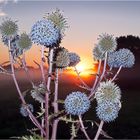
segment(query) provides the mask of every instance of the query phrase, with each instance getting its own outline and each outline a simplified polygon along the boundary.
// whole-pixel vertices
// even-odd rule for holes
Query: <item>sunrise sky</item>
[[[4,15],[10,17],[15,20],[18,20],[18,24],[21,32],[25,32],[29,33],[33,24],[38,20],[42,19],[45,13],[54,11],[57,8],[61,9],[64,13],[64,14],[68,21],[69,27],[66,32],[66,35],[63,40],[61,46],[65,47],[70,51],[75,52],[81,56],[81,65],[88,69],[92,67],[93,62],[92,53],[93,48],[95,43],[97,43],[97,38],[99,34],[104,33],[114,34],[115,37],[123,35],[133,34],[134,35],[140,35],[140,2],[132,2],[128,1],[122,2],[121,1],[115,2],[87,1],[89,2],[83,1],[76,1],[78,2],[70,1],[51,1],[24,1],[16,0],[8,2],[4,2],[4,0],[0,0],[0,23]],[[33,45],[32,49],[27,52],[27,61],[29,65],[34,66],[33,60],[40,61],[40,56],[39,47]],[[4,61],[8,60],[7,48],[3,46],[2,42],[0,40],[0,63],[4,62]]]

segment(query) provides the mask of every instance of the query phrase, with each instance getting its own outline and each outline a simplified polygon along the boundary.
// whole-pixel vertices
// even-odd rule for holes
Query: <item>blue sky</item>
[[[71,51],[77,52],[82,57],[82,61],[87,62],[91,67],[92,61],[92,49],[97,42],[97,38],[99,34],[104,33],[114,34],[115,37],[123,35],[133,34],[139,36],[140,34],[140,2],[138,1],[132,2],[134,1],[124,1],[126,2],[118,1],[114,2],[108,1],[110,2],[100,1],[76,1],[78,2],[72,1],[67,2],[65,1],[19,1],[15,2],[11,1],[5,4],[1,9],[2,12],[6,13],[8,17],[10,17],[15,20],[19,20],[18,24],[20,28],[20,32],[27,31],[25,32],[29,33],[31,28],[35,21],[39,20],[43,17],[45,13],[53,11],[57,8],[61,9],[64,13],[65,17],[67,17],[70,28],[66,32],[66,36],[62,42],[62,46],[66,47]],[[38,53],[34,50],[32,50],[33,53]],[[0,17],[0,21],[4,17]],[[3,49],[4,53],[7,51]]]

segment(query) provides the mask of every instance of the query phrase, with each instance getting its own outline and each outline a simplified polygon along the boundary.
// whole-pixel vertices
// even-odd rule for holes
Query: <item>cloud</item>
[[[8,15],[3,11],[3,7],[7,5],[8,2],[11,2],[7,0],[0,0],[0,17]],[[10,0],[14,3],[17,3],[19,1],[17,0]]]

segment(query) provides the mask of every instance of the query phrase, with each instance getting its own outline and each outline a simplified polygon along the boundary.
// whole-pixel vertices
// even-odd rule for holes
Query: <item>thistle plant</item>
[[[69,54],[69,58],[70,62],[69,65],[70,67],[74,67],[80,62],[80,58],[78,54],[71,52]]]
[[[121,108],[121,96],[123,96],[120,88],[116,83],[116,78],[120,72],[122,68],[130,68],[134,65],[135,59],[134,55],[131,51],[127,49],[123,49],[117,50],[117,44],[116,40],[113,35],[106,34],[106,33],[99,36],[98,41],[93,49],[93,57],[98,63],[98,69],[95,78],[91,87],[84,81],[80,75],[79,71],[76,69],[76,65],[81,61],[79,55],[74,52],[69,52],[67,48],[61,47],[61,42],[65,34],[65,31],[67,27],[67,21],[64,17],[60,10],[55,10],[57,11],[47,14],[43,19],[39,20],[31,27],[31,31],[29,35],[27,33],[23,33],[19,36],[17,22],[13,21],[10,19],[5,19],[0,26],[0,31],[2,35],[2,40],[5,46],[8,46],[11,69],[11,73],[5,69],[0,65],[0,68],[2,72],[7,74],[12,77],[16,87],[19,96],[21,100],[20,111],[21,115],[25,117],[29,117],[31,121],[37,129],[37,131],[30,130],[33,135],[28,136],[24,136],[20,139],[43,139],[47,140],[50,139],[54,140],[57,139],[58,127],[60,121],[71,124],[71,139],[78,138],[78,131],[81,129],[85,136],[85,138],[89,140],[94,138],[87,132],[87,125],[85,128],[85,122],[91,122],[93,125],[93,120],[88,120],[84,119],[84,115],[89,112],[95,110],[97,117],[100,121],[100,123],[94,139],[97,140],[101,134],[105,137],[107,137],[106,133],[103,131],[103,127],[104,123],[109,123],[116,120],[119,116],[119,112]],[[66,69],[69,67],[73,67],[82,85],[80,87],[83,89],[80,91],[75,90],[68,94],[64,100],[59,100],[59,81],[60,73],[61,69]],[[39,66],[41,73],[40,83],[33,81],[28,69],[25,57],[26,52],[32,47],[32,43],[37,44],[40,48],[41,52],[40,57],[40,61]],[[15,64],[19,64],[24,69],[27,76],[33,88],[26,91],[22,92],[16,77],[15,68]],[[39,106],[40,110],[36,111],[31,103],[27,103],[25,99],[26,95],[29,90],[31,96],[35,101],[40,103]],[[108,66],[111,72],[112,69],[117,69],[117,71],[114,75],[110,75],[111,78],[106,77],[108,70]],[[97,102],[97,106],[92,106],[92,102]],[[47,64],[47,69],[43,66]],[[84,88],[85,92],[82,91]]]
[[[16,23],[18,21],[14,21],[9,18],[5,19],[4,20],[0,27],[1,32],[2,36],[3,36],[9,39],[10,38],[14,37],[17,33],[18,31],[18,27]]]
[[[67,96],[65,100],[65,109],[68,114],[75,115],[81,115],[85,113],[87,110],[88,112],[88,110],[90,106],[90,101],[86,95],[87,94],[82,93],[78,91],[76,92],[74,92]]]

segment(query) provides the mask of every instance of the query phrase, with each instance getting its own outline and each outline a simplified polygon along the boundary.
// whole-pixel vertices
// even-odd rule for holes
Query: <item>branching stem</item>
[[[82,119],[81,115],[79,115],[79,120],[81,127],[81,129],[85,135],[87,139],[87,140],[91,140],[90,139],[85,129]]]
[[[26,105],[25,99],[24,98],[22,94],[18,84],[17,81],[15,74],[14,66],[13,62],[14,62],[12,54],[10,50],[11,50],[10,40],[8,41],[9,53],[10,61],[12,73],[12,77],[13,79],[17,90],[20,98],[22,102],[22,104]],[[46,134],[44,130],[41,126],[37,119],[35,117],[32,113],[28,107],[27,110],[29,114],[29,116],[32,121],[40,130],[45,136]]]
[[[101,133],[104,122],[105,121],[101,121],[99,126],[98,129],[98,130],[95,136],[94,140],[98,140],[100,133]]]

